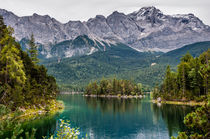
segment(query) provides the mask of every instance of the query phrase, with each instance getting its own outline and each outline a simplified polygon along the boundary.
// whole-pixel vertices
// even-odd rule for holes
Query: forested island
[[[140,83],[137,84],[128,80],[122,80],[124,79],[119,80],[115,78],[111,79],[101,79],[99,83],[96,82],[98,81],[90,82],[89,84],[86,88],[85,93],[85,95],[90,96],[109,96],[109,97],[114,96],[122,97],[131,96],[142,97],[143,92],[142,91],[142,84]]]
[[[28,52],[22,51],[20,45],[13,36],[13,29],[5,25],[2,17],[0,15],[0,136],[4,137],[4,133],[7,131],[12,131],[11,138],[15,138],[23,132],[21,128],[20,121],[30,118],[34,119],[34,117],[41,115],[46,113],[55,112],[63,108],[62,104],[56,101],[56,96],[58,92],[56,83],[55,78],[47,74],[47,69],[43,66],[38,64],[37,51],[33,34],[31,37],[29,44],[29,48]]]

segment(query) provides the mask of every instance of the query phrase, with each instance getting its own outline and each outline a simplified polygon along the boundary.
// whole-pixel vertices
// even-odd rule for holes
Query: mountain
[[[59,61],[53,58],[45,59],[42,63],[47,67],[49,74],[53,75],[60,86],[61,90],[81,90],[91,81],[95,80],[99,80],[103,77],[107,78],[112,77],[123,79],[127,79],[132,80],[136,82],[141,82],[144,86],[153,87],[157,84],[160,84],[164,76],[167,65],[171,65],[171,66],[174,71],[176,66],[179,62],[181,57],[189,51],[193,56],[199,56],[203,52],[210,48],[210,42],[200,42],[194,44],[188,45],[178,49],[166,53],[158,52],[139,52],[123,44],[117,44],[108,48],[106,51],[98,51],[92,54],[79,57],[64,58]]]
[[[69,48],[66,50],[68,54],[62,54],[64,57],[77,56],[77,54],[82,55],[88,55],[92,49],[98,47],[97,44],[101,44],[105,43],[111,45],[111,44],[122,43],[137,50],[142,52],[147,51],[158,51],[167,52],[195,42],[210,41],[210,27],[206,25],[198,18],[194,14],[174,15],[165,15],[158,9],[154,7],[143,7],[138,11],[128,14],[121,13],[116,11],[106,17],[102,15],[98,15],[94,18],[90,18],[87,22],[75,21],[70,21],[64,24],[47,15],[41,16],[43,15],[34,14],[31,16],[26,16],[20,17],[11,12],[1,9],[0,10],[0,15],[3,15],[6,24],[14,28],[15,32],[14,35],[19,41],[28,39],[31,34],[33,33],[38,44],[44,46],[42,53],[45,53],[49,57],[54,57],[51,53],[53,46],[64,46]],[[83,45],[84,50],[80,51],[71,49],[72,44],[69,44],[79,36],[86,36],[95,43],[90,46],[90,44]]]
[[[81,35],[72,40],[68,40],[58,43],[54,44],[50,44],[46,46],[43,45],[39,43],[37,43],[38,48],[39,56],[40,59],[51,58],[59,59],[67,57],[76,57],[84,55],[89,55],[97,51],[105,51],[106,49],[106,48],[110,47],[110,44],[103,42],[92,40],[87,36],[85,35]],[[28,44],[29,40],[27,39],[22,39],[20,42],[21,45],[23,50],[27,50],[29,48]]]

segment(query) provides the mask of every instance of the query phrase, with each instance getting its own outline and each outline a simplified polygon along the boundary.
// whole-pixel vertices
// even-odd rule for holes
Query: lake
[[[134,139],[138,138],[143,139],[169,139],[171,135],[176,136],[179,131],[183,131],[185,127],[183,123],[184,116],[193,110],[193,108],[188,106],[172,105],[163,104],[161,105],[153,104],[148,96],[142,99],[138,99],[134,98],[130,99],[108,98],[98,98],[84,97],[81,95],[60,95],[57,100],[62,100],[65,104],[65,110],[61,113],[54,116],[48,117],[41,119],[25,124],[24,128],[28,130],[32,128],[37,128],[36,137],[38,138],[42,138],[42,136],[48,136],[55,133],[59,126],[59,119],[70,120],[71,127],[79,127],[80,133],[81,131],[80,137],[85,137],[86,133],[91,139],[127,139],[129,138]]]

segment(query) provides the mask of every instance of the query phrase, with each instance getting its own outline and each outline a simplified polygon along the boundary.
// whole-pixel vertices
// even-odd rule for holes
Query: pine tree
[[[188,52],[181,58],[181,62],[190,62],[192,59],[193,61],[193,59],[192,55]]]
[[[200,73],[204,80],[203,82],[204,90],[205,95],[207,95],[209,91],[210,87],[209,89],[210,83],[210,77],[209,79],[210,71],[210,64],[209,66],[210,58],[210,49],[207,50],[209,51],[207,51],[202,54],[201,54],[199,58],[202,65],[201,66]]]
[[[200,63],[198,59],[199,58],[195,58],[193,61],[192,66],[193,64],[193,66],[190,71],[189,73],[190,81],[190,86],[193,92],[193,95],[198,96],[196,95],[200,96],[201,88],[202,78],[200,74],[199,75],[200,69]]]
[[[28,51],[33,62],[33,63],[37,64],[39,61],[38,57],[37,59],[38,53],[37,47],[35,43],[34,35],[32,33],[29,43],[29,50]]]

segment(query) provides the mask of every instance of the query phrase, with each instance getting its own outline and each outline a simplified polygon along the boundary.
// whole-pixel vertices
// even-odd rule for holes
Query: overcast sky
[[[158,8],[165,14],[185,14],[192,13],[199,17],[204,23],[210,25],[210,0],[0,0],[0,8],[2,8],[13,12],[19,16],[31,15],[35,13],[42,15],[46,15],[47,14],[64,23],[70,20],[77,20],[86,21],[90,18],[94,17],[98,14],[102,14],[102,15],[106,16],[117,10],[118,11],[126,13],[130,13],[138,10],[142,7],[147,6],[154,6]]]

